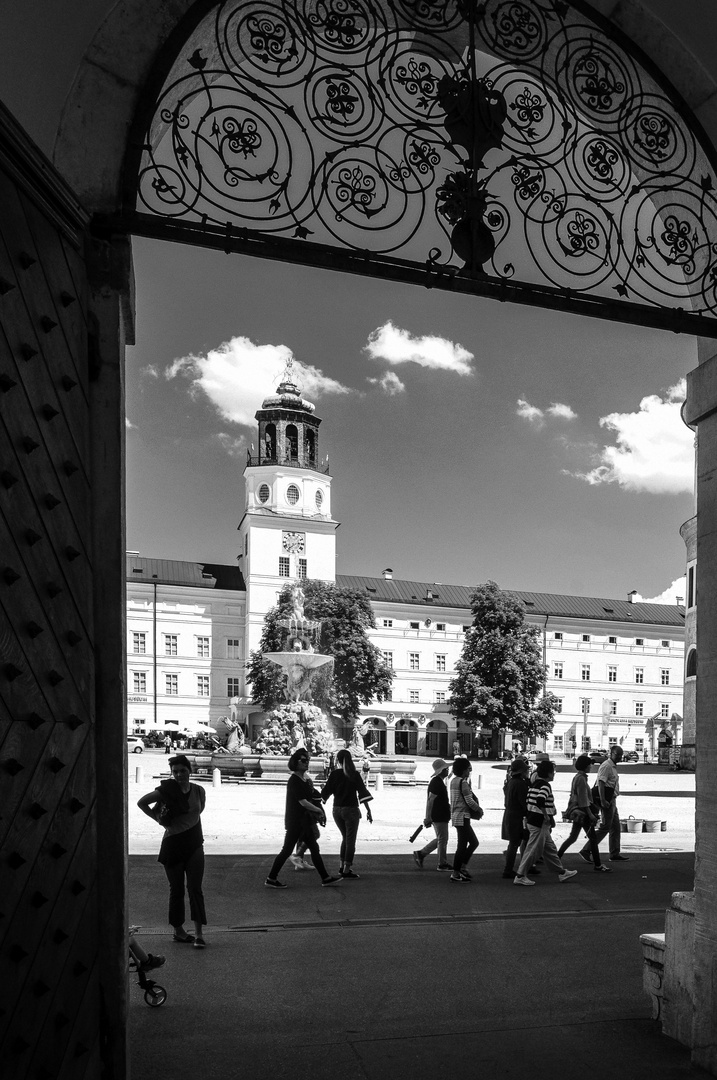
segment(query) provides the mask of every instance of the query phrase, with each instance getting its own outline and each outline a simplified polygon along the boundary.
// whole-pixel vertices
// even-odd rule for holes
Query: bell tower
[[[239,528],[241,543],[241,563],[247,591],[246,619],[246,654],[258,647],[265,614],[275,603],[279,592],[288,581],[314,578],[330,582],[335,581],[336,531],[338,524],[331,516],[331,480],[327,458],[322,460],[319,453],[319,419],[312,403],[302,398],[293,363],[289,360],[275,393],[266,398],[255,415],[258,423],[258,449],[249,451],[245,471],[245,508]]]

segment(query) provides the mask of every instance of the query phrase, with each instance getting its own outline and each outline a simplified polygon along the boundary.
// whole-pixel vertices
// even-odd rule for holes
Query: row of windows
[[[553,749],[556,751],[561,751],[565,749],[566,737],[562,735],[555,735],[553,738]],[[591,740],[589,736],[581,736],[581,752],[588,752],[591,748]],[[639,736],[635,741],[634,749],[639,753],[643,753],[645,748],[645,739]],[[619,741],[617,737],[610,737],[608,740],[608,747],[619,745]]]
[[[279,577],[290,577],[290,556],[279,556]],[[298,579],[307,579],[307,558],[298,558],[297,575]]]
[[[300,489],[293,483],[286,488],[285,495],[287,503],[291,505],[296,505],[300,498]],[[271,493],[270,487],[266,484],[261,484],[257,490],[257,495],[258,499],[261,503],[265,503],[269,500]],[[317,510],[321,510],[324,499],[322,490],[317,490],[315,494],[315,503]],[[287,453],[287,460],[289,460],[288,451]]]
[[[641,701],[633,701],[633,715],[637,717],[641,717],[645,716],[645,702]],[[591,700],[586,698],[579,698],[579,712],[587,714],[591,712]],[[670,702],[661,702],[659,714],[660,718],[668,718],[671,714],[671,706]],[[613,700],[608,702],[608,715],[618,716],[618,700]],[[564,700],[563,698],[558,697],[555,709],[555,713],[562,713]]]
[[[420,661],[420,654],[417,652],[408,652],[408,670],[415,671],[421,670]],[[447,654],[435,654],[434,661],[434,670],[438,672],[445,672],[447,669]],[[384,650],[382,653],[383,660],[386,666],[392,669],[394,666],[394,652]]]
[[[147,677],[145,672],[132,672],[133,694],[139,695],[147,693]],[[175,673],[165,673],[165,687],[164,691],[167,696],[177,696],[179,692],[179,675]],[[197,697],[210,697],[210,677],[206,675],[195,675],[196,682],[195,687]],[[237,697],[240,693],[240,679],[236,677],[227,677],[227,697]]]
[[[600,640],[587,633],[580,635],[579,639],[585,643],[589,643],[594,640]],[[563,632],[556,631],[553,636],[553,640],[560,641],[566,640]],[[633,642],[637,646],[645,646],[647,640],[642,637],[636,637]],[[668,649],[671,645],[670,639],[661,639],[660,643],[660,647]],[[618,637],[610,635],[607,639],[608,644],[618,645]],[[624,644],[627,644],[627,640],[625,640]]]
[[[383,628],[394,628],[404,624],[400,623],[394,623],[394,620],[390,618],[385,618],[380,621]],[[432,628],[440,632],[444,632],[447,628],[447,623],[439,622],[432,626]],[[409,621],[407,625],[409,629],[416,630],[421,630],[421,623],[418,621]],[[426,628],[430,628],[432,624],[431,624]],[[463,627],[464,632],[467,627]]]
[[[408,698],[394,698],[390,689],[385,697],[385,701],[401,701],[406,700],[411,704],[419,704],[423,701],[424,704],[429,702],[427,698],[422,700],[422,691],[419,689],[410,689],[408,692]],[[445,704],[447,701],[447,691],[433,690],[432,702],[435,704]]]
[[[564,662],[553,662],[553,679],[558,680],[564,679]],[[582,681],[591,681],[592,668],[590,664],[585,663],[580,665],[580,676]],[[618,680],[618,665],[607,665],[607,681],[615,684]],[[634,682],[638,684],[644,684],[644,667],[636,666],[633,670]],[[660,668],[660,685],[670,685],[670,668]]]
[[[164,655],[171,656],[178,656],[178,641],[179,635],[163,633]],[[210,658],[210,638],[206,636],[195,636],[195,655],[200,658]],[[145,655],[147,651],[147,632],[132,632],[133,644],[133,654]],[[240,659],[240,638],[226,638],[226,659]]]

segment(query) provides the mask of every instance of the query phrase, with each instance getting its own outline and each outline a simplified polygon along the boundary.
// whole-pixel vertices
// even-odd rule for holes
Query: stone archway
[[[187,0],[120,0],[88,50],[66,108],[56,146],[55,165],[93,218],[88,277],[93,291],[91,310],[96,323],[93,335],[94,360],[112,382],[107,396],[97,404],[96,418],[111,416],[114,420],[106,439],[107,520],[111,520],[121,543],[122,435],[117,421],[121,414],[123,344],[132,334],[131,263],[127,235],[116,231],[115,215],[121,208],[127,138],[139,101],[165,46],[172,48],[172,37],[182,35],[181,21],[193,5]],[[717,655],[717,626],[711,616],[717,597],[717,561],[711,527],[717,513],[710,484],[717,453],[717,382],[711,342],[701,343],[701,367],[691,380],[689,416],[698,427],[700,457],[698,550],[700,561],[700,601],[705,614],[701,619],[699,637],[701,676],[698,686],[698,716],[711,717],[717,683],[709,658]],[[701,1063],[716,1069],[714,963],[717,922],[708,863],[714,859],[717,830],[715,818],[714,777],[717,771],[717,732],[698,720],[698,738],[704,771],[698,771],[698,807],[704,815],[700,838],[704,857],[697,874],[697,947],[700,1013],[695,1031]],[[694,65],[685,60],[682,45],[655,32],[644,6],[632,0],[599,5],[649,54],[660,48],[656,61],[681,92],[691,109],[704,109],[706,133],[717,144],[717,130],[709,119],[715,88],[694,76]],[[109,936],[98,953],[110,984],[122,985],[124,968],[123,939],[125,916],[119,895],[105,913]],[[104,1033],[110,1044],[105,1056],[108,1077],[122,1075],[124,1007],[121,992],[104,1001],[112,1017]],[[116,637],[121,637],[122,571],[111,566],[100,591]],[[98,821],[102,838],[117,832],[112,817],[123,812],[115,784],[100,791]],[[108,719],[121,722],[123,688],[109,676],[107,686]],[[116,654],[107,671],[123,669]],[[27,1010],[34,1016],[29,990]]]

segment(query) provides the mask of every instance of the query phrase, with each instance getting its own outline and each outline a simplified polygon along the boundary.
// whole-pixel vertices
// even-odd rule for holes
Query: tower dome
[[[265,465],[270,464],[285,465],[314,470],[319,470],[318,443],[318,430],[321,420],[314,415],[315,406],[301,396],[301,389],[295,377],[294,362],[290,357],[274,394],[267,397],[255,415],[259,425],[259,451],[256,459],[250,458],[249,464]]]

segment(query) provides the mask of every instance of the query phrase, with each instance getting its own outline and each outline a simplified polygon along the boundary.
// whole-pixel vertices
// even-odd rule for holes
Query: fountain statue
[[[315,651],[315,642],[318,646],[321,621],[307,619],[304,613],[305,594],[299,584],[292,586],[292,608],[288,618],[278,620],[278,624],[284,631],[285,647],[282,651],[268,652],[261,654],[267,659],[281,667],[286,676],[285,696],[287,702],[310,702],[312,673],[317,669],[333,663],[333,657]]]

